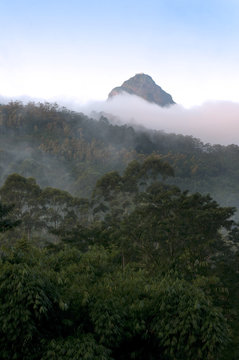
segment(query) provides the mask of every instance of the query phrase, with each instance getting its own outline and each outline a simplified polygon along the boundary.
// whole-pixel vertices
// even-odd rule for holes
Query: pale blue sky
[[[64,1],[60,0],[37,1],[31,0],[0,0],[0,95],[13,96],[26,95],[45,98],[59,97],[76,98],[81,102],[105,99],[111,89],[138,72],[150,74],[156,82],[172,95],[175,101],[185,106],[192,106],[208,100],[229,100],[239,102],[239,0],[150,0],[146,1],[124,0],[119,1],[73,0]]]

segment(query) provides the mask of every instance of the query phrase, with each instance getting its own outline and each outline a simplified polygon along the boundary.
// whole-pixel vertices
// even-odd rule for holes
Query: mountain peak
[[[168,106],[176,103],[173,100],[171,95],[165,92],[161,87],[157,85],[154,81],[149,75],[142,73],[138,73],[133,77],[127,80],[120,86],[113,89],[109,94],[108,98],[111,98],[120,94],[124,93],[124,92],[129,94],[138,96],[149,102],[154,103],[161,106]]]

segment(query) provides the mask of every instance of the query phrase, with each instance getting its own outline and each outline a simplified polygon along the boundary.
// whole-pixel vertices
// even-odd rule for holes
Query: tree
[[[129,214],[125,214],[121,221],[115,223],[113,219],[111,223],[105,221],[106,232],[108,227],[109,238],[121,245],[125,258],[124,264],[131,259],[137,260],[145,264],[160,266],[160,268],[168,269],[173,266],[186,272],[187,271],[194,273],[196,264],[209,261],[210,257],[214,254],[222,238],[219,231],[223,228],[228,230],[233,224],[231,218],[235,211],[233,207],[222,207],[208,195],[202,195],[198,193],[191,194],[178,188],[160,183],[153,183],[146,191],[139,194],[135,199],[135,209]]]
[[[115,246],[110,249],[94,246],[82,254],[78,249],[66,247],[56,253],[34,248],[26,241],[20,241],[7,252],[1,253],[0,274],[0,353],[2,359],[45,360],[52,359],[85,359],[117,360],[130,359],[195,360],[204,358],[216,360],[228,340],[228,326],[220,309],[214,306],[209,296],[197,286],[172,275],[165,277],[156,272],[153,277],[147,270],[141,270],[133,264],[127,265],[122,273],[119,261],[119,251]]]
[[[39,197],[41,193],[41,189],[36,183],[35,179],[31,178],[26,178],[17,174],[13,174],[8,176],[4,184],[0,190],[1,199],[6,203],[10,204],[14,204],[12,215],[17,219],[20,218],[21,220],[21,226],[29,239],[30,234],[33,229],[39,229],[42,227],[41,214],[42,210],[39,203]]]
[[[0,232],[4,232],[17,226],[22,222],[19,220],[14,220],[9,217],[10,216],[13,209],[14,209],[14,205],[6,205],[1,202],[0,203]]]
[[[215,360],[221,358],[221,351],[229,341],[229,329],[226,321],[220,309],[216,308],[201,290],[183,280],[176,279],[165,278],[160,284],[152,303],[151,313],[150,330],[158,340],[163,354],[163,359],[186,360],[198,360],[202,359]]]
[[[74,337],[60,338],[54,339],[49,342],[41,359],[42,360],[103,360],[113,360],[110,355],[111,351],[102,345],[98,344],[94,338],[93,334],[80,334]]]
[[[92,202],[94,210],[94,214],[99,216],[102,219],[105,215],[109,213],[109,209],[111,209],[111,213],[115,212],[115,218],[122,219],[123,214],[129,214],[135,208],[135,198],[138,193],[144,191],[146,187],[153,183],[157,179],[160,177],[164,179],[169,176],[174,176],[174,172],[171,166],[163,161],[160,156],[156,154],[149,156],[141,162],[134,160],[128,164],[122,176],[120,176],[118,172],[114,171],[106,174],[101,178],[97,182],[92,196],[93,200]]]
[[[52,274],[42,267],[38,266],[39,250],[37,253],[38,257],[33,256],[33,250],[24,241],[24,245],[19,243],[13,251],[8,253],[4,252],[0,261],[0,320],[1,325],[0,334],[0,351],[2,359],[21,359],[28,360],[39,359],[39,355],[41,351],[42,340],[46,337],[51,337],[51,334],[57,332],[57,316],[60,310],[60,296],[57,283],[53,281]]]

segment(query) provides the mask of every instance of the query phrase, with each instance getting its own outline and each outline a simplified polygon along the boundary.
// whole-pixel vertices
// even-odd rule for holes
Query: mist
[[[136,125],[141,125],[150,129],[161,130],[167,133],[173,133],[187,135],[191,135],[201,140],[205,143],[226,145],[233,144],[239,145],[239,103],[235,103],[227,101],[217,101],[209,102],[187,109],[180,105],[174,105],[170,107],[163,108],[155,104],[151,104],[136,96],[123,94],[104,102],[96,102],[81,106],[77,106],[77,102],[65,104],[74,110],[81,111],[90,116],[97,117],[97,113],[103,112],[109,118],[122,123]]]
[[[0,103],[5,104],[11,100],[14,101],[18,100],[26,104],[31,101],[38,102],[48,101],[52,103],[57,102],[60,106],[64,106],[74,111],[81,112],[98,120],[103,113],[113,123],[138,126],[139,125],[149,129],[159,130],[168,133],[172,133],[192,136],[198,138],[205,143],[227,145],[234,144],[239,145],[239,103],[227,101],[209,101],[201,105],[195,106],[190,108],[186,108],[181,105],[175,105],[164,108],[146,101],[137,96],[131,95],[125,93],[116,96],[106,101],[94,101],[83,104],[78,98],[64,97],[56,97],[49,99],[41,99],[28,96],[14,97],[13,98],[0,96]]]

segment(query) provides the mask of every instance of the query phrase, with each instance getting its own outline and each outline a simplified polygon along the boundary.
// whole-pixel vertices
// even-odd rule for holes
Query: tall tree
[[[6,205],[1,202],[0,203],[0,232],[4,232],[17,226],[21,223],[20,218],[19,220],[15,220],[11,218],[11,213],[14,207],[14,205]]]

